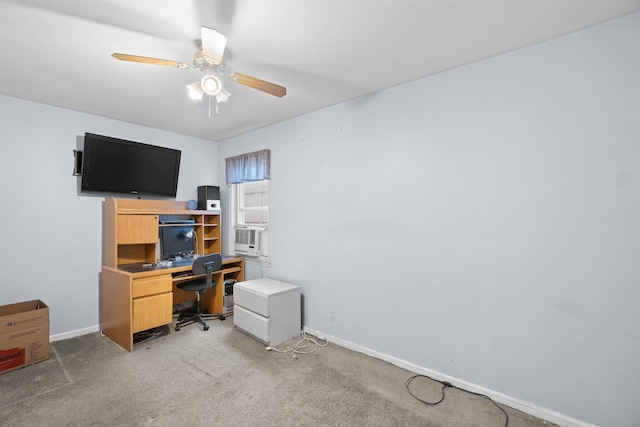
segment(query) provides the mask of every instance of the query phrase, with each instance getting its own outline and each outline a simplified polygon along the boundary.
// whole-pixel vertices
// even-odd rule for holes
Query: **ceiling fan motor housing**
[[[218,66],[222,64],[221,58],[216,58],[206,55],[202,50],[195,52],[193,56],[193,63],[194,67],[200,69]]]

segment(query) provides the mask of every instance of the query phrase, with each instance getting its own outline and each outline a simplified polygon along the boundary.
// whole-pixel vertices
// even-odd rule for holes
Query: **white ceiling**
[[[217,141],[309,112],[588,27],[640,10],[640,0],[426,0],[422,1],[308,0],[15,0],[0,0],[0,93],[6,95],[183,134]],[[209,117],[208,105],[197,105],[186,96],[185,86],[201,77],[200,71],[118,61],[110,56],[114,51],[191,63],[203,25],[214,28],[228,37],[225,59],[230,70],[249,74],[287,87],[288,94],[281,99],[225,80],[224,84],[233,96]]]

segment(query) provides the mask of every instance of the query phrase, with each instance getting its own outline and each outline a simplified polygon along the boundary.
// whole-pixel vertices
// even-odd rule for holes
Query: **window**
[[[269,192],[270,186],[270,180],[262,180],[264,181],[247,182],[229,185],[231,212],[231,224],[234,231],[231,236],[233,241],[234,253],[255,258],[261,261],[268,261],[269,252],[270,198]]]
[[[270,150],[262,150],[225,159],[226,165],[226,178],[229,189],[231,232],[229,236],[234,253],[255,259],[261,262],[269,262],[270,226]]]
[[[269,222],[269,179],[264,181],[252,182],[237,184],[238,188],[236,192],[237,202],[237,210],[238,220],[236,224],[246,226],[268,226]]]

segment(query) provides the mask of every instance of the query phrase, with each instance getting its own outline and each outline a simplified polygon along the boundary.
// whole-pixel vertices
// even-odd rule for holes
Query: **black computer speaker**
[[[220,210],[220,190],[218,186],[198,186],[198,210]]]

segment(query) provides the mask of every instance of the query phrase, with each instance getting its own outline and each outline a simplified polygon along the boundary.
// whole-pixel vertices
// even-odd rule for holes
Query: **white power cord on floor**
[[[328,341],[325,339],[323,339],[309,335],[302,331],[302,339],[301,339],[293,345],[283,350],[272,347],[266,347],[266,351],[275,351],[281,353],[291,353],[293,358],[297,360],[297,354],[308,354],[312,353],[319,347],[324,347],[328,345]],[[324,342],[317,342],[322,341]]]

